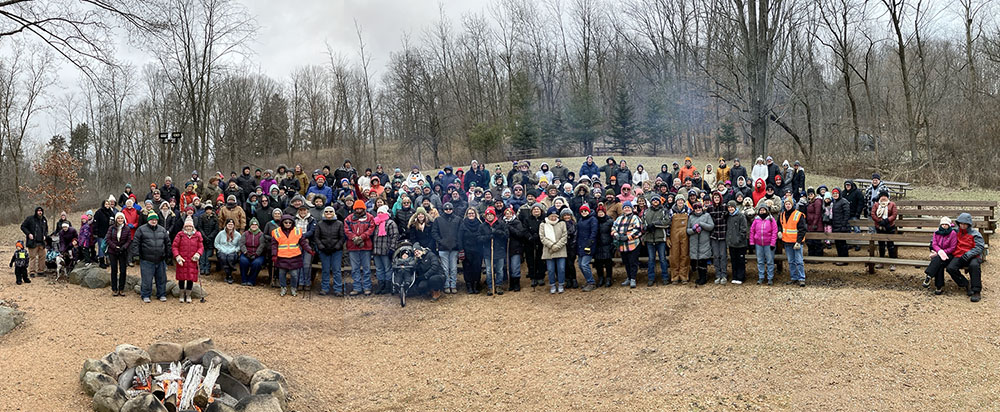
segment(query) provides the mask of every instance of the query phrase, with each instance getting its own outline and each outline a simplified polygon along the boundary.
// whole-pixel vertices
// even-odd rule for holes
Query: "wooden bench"
[[[532,159],[538,157],[538,149],[512,149],[507,151],[507,160],[510,161],[526,159]]]
[[[908,192],[913,189],[911,183],[900,182],[882,181],[882,183],[889,192],[896,197],[901,198],[905,198]],[[853,182],[863,191],[868,189],[872,184],[872,179],[854,179]]]

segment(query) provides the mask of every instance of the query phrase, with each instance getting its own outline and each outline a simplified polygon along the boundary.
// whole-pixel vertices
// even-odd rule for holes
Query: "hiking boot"
[[[555,294],[557,290],[557,286],[555,284],[551,284],[553,285],[550,285],[550,294]]]
[[[668,278],[663,278],[661,283],[665,286],[668,285],[672,284],[671,280]]]
[[[489,296],[493,296],[493,291],[492,293],[491,289],[487,288],[486,295]]]
[[[625,281],[622,282],[622,286],[627,286],[632,282],[627,279],[629,278],[625,278]]]
[[[943,294],[943,290],[939,288],[936,288],[934,292],[935,295],[941,295]]]
[[[357,290],[353,290],[348,294],[351,296],[356,296],[360,294],[361,292]],[[284,294],[281,295],[284,296]]]
[[[609,288],[613,286],[612,285],[613,281],[611,276],[609,276],[605,278],[605,287]]]
[[[588,283],[580,290],[583,292],[588,292],[592,291],[596,288],[594,283]]]
[[[475,293],[472,287],[472,286],[467,284],[467,294],[471,294],[470,295]]]
[[[185,301],[187,303],[192,303],[191,293],[190,292],[186,294]]]
[[[769,286],[773,286],[773,279],[769,279],[767,282],[768,287]]]
[[[279,295],[283,297],[286,296],[287,292],[287,288],[286,287],[282,287]],[[356,295],[357,294],[355,290],[354,292],[353,290],[352,295]]]
[[[973,296],[974,293],[971,286],[971,282],[967,282],[965,286],[967,296]]]
[[[232,276],[230,275],[226,275],[225,280],[228,284],[232,284],[234,281]]]
[[[503,288],[497,288],[496,293],[496,295],[503,295]]]
[[[537,279],[532,279],[531,282],[531,287],[535,287],[538,286],[538,282]]]
[[[343,292],[338,291],[334,291],[336,292],[333,292],[333,296],[338,297],[342,297],[344,296]]]
[[[654,286],[655,280],[654,278],[649,278],[647,282],[647,287],[651,287]]]
[[[763,283],[763,279],[758,279],[757,283],[758,285],[762,285]]]
[[[636,288],[636,281],[637,280],[633,279],[629,281],[629,287],[633,289]]]
[[[932,277],[929,275],[927,275],[924,280],[922,284],[922,285],[924,288],[928,288],[930,285]]]
[[[145,303],[150,303],[151,301],[151,299],[147,297],[148,298],[144,298],[141,300]]]
[[[442,292],[440,291],[435,291],[437,290],[431,292],[431,301],[433,302],[437,302],[440,298],[442,296]]]
[[[970,297],[970,301],[973,302],[978,302],[981,300],[981,296],[980,293],[977,292]]]
[[[29,284],[33,282],[28,278],[24,278],[22,279],[25,284]]]
[[[806,285],[806,284],[805,280],[800,280],[798,284],[799,284],[800,287],[805,287]]]
[[[557,293],[561,294],[565,292],[564,284],[559,284],[557,288]]]
[[[784,283],[787,285],[794,285],[796,282],[796,280],[790,280]]]

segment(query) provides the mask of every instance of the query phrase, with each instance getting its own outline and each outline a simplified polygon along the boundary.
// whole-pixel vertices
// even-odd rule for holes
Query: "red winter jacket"
[[[374,217],[370,213],[365,213],[364,217],[359,220],[353,212],[345,220],[344,231],[345,229],[347,251],[371,251],[373,248],[373,237],[374,231],[377,226],[374,221]],[[360,245],[355,244],[353,240],[356,237],[361,237],[364,242]]]
[[[193,261],[192,257],[196,254],[202,256],[204,251],[203,246],[203,239],[200,232],[194,231],[193,235],[189,236],[181,230],[175,237],[172,244],[172,250],[176,263],[176,257],[179,256],[185,260],[184,265],[175,265],[176,277],[177,280],[198,281],[199,267],[198,262]]]

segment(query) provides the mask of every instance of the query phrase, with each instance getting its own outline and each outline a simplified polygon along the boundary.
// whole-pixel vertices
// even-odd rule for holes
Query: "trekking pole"
[[[496,273],[495,272],[495,267],[493,263],[494,253],[494,240],[491,234],[491,242],[490,240],[491,248],[491,255],[489,271],[491,275],[490,277],[491,287],[492,292],[495,296],[496,291],[495,282]]]

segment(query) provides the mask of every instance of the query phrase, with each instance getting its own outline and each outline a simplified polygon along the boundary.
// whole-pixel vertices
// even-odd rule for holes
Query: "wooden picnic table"
[[[906,197],[907,192],[913,189],[912,183],[887,181],[883,180],[882,184],[886,186],[890,193],[897,195],[900,197]],[[866,189],[872,185],[872,179],[853,179],[853,182],[857,185],[859,189]]]

